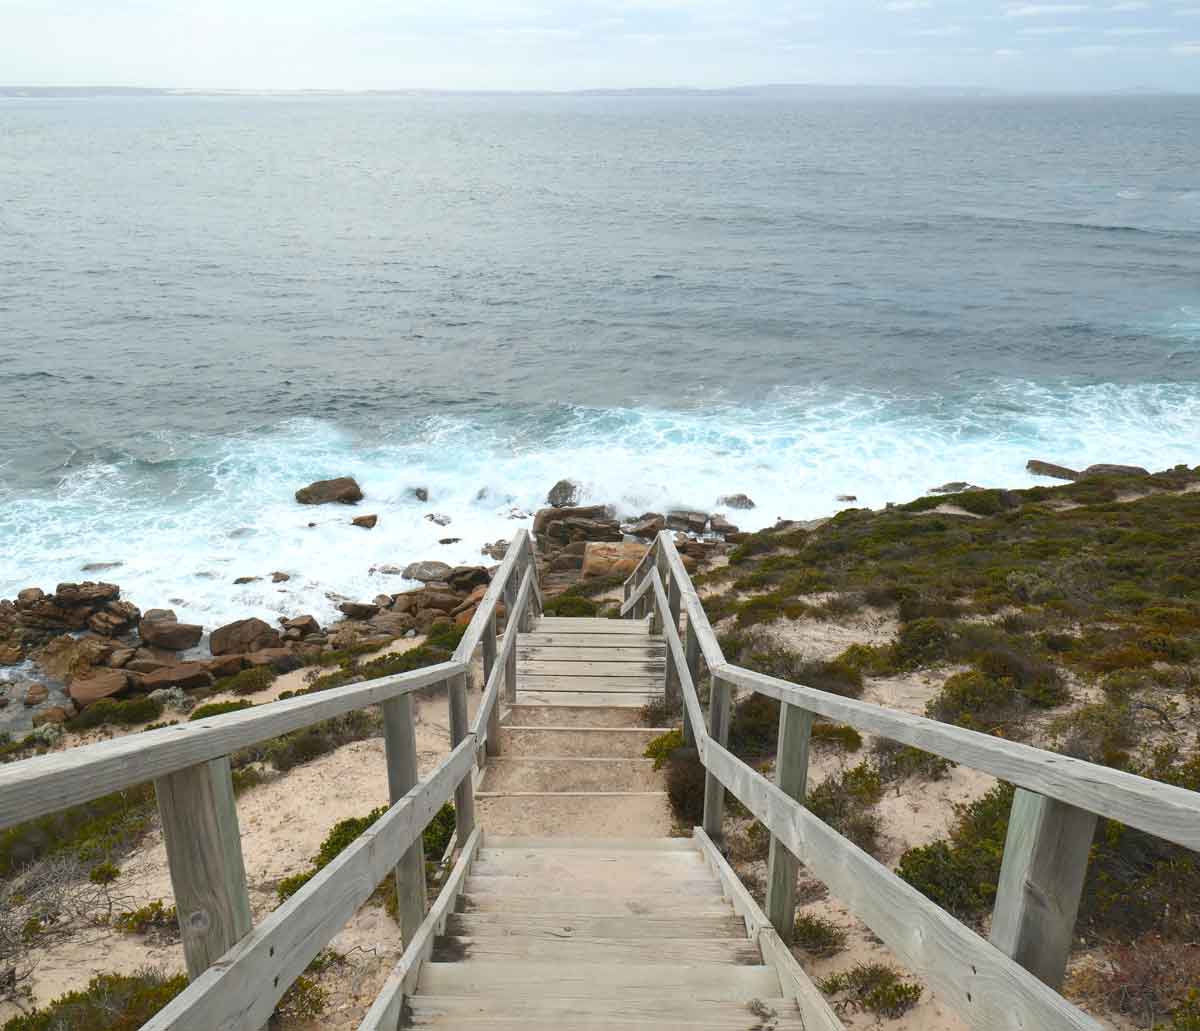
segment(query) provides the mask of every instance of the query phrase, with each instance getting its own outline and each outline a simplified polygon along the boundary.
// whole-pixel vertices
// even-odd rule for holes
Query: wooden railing
[[[250,1031],[264,1026],[284,992],[393,870],[396,875],[402,938],[411,944],[426,921],[426,886],[421,834],[451,796],[456,804],[456,838],[465,846],[476,847],[473,774],[478,764],[499,751],[499,692],[515,698],[516,636],[542,608],[531,538],[522,530],[515,538],[450,661],[427,668],[0,766],[0,830],[152,779],[155,785],[190,986],[145,1025],[154,1031]],[[382,706],[390,807],[382,817],[259,925],[252,925],[229,757],[235,750],[377,703]],[[448,686],[452,751],[425,780],[419,780],[411,693],[440,683]],[[468,671],[478,645],[483,644],[484,689],[474,722],[468,721]],[[503,598],[508,615],[502,645],[497,649],[497,605]]]
[[[703,829],[714,840],[721,836],[726,789],[742,802],[771,834],[766,912],[780,935],[789,940],[794,919],[797,864],[802,862],[915,973],[949,1002],[971,1028],[986,1031],[1083,1029],[1098,1031],[1101,1025],[1060,995],[1097,817],[1104,816],[1200,851],[1200,794],[1057,754],[784,681],[727,663],[669,533],[663,532],[626,583],[622,616],[652,619],[652,629],[665,635],[668,652],[666,692],[682,702],[685,740],[693,743],[707,772]],[[816,716],[832,719],[988,773],[1017,786],[988,942],[816,817],[804,805],[811,727]],[[768,695],[782,702],[774,784],[726,749],[733,691],[739,688]],[[696,688],[703,662],[712,680],[707,722]],[[686,612],[685,637],[679,635],[680,612]]]

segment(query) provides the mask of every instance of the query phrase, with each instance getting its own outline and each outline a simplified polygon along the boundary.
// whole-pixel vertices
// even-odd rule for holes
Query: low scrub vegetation
[[[85,990],[67,993],[43,1007],[6,1021],[1,1031],[136,1031],[185,989],[188,983],[186,975],[169,976],[159,970],[148,968],[129,974],[103,974],[93,977]]]
[[[868,1012],[880,1018],[898,1019],[916,1005],[923,993],[921,986],[905,980],[900,973],[888,966],[880,964],[859,964],[847,971],[834,974],[817,982],[819,989],[834,999],[834,1008],[839,1012]]]
[[[845,930],[826,918],[804,913],[796,915],[793,931],[793,943],[808,955],[818,958],[827,958],[845,950],[848,936]]]
[[[102,699],[91,704],[67,722],[68,728],[74,731],[81,731],[105,725],[128,726],[151,722],[158,719],[163,713],[164,707],[160,701],[146,697],[138,697],[126,700]]]

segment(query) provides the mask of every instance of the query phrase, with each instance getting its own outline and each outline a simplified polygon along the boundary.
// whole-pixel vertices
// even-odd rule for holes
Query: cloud
[[[965,31],[962,26],[953,24],[941,26],[930,27],[914,30],[909,34],[916,36],[935,38],[950,38],[962,35]]]
[[[933,6],[931,0],[892,0],[884,5],[884,9],[890,12],[897,13],[905,13],[917,11],[926,10]]]
[[[1190,41],[1170,47],[1170,53],[1180,56],[1200,57],[1200,41]]]
[[[1084,12],[1090,10],[1089,6],[1084,4],[1022,4],[1024,5],[1011,6],[1005,11],[1005,16],[1011,18],[1043,17]]]

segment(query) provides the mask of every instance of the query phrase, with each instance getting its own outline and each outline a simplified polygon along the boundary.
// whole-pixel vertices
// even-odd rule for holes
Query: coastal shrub
[[[546,599],[544,607],[544,614],[548,616],[582,618],[597,617],[598,607],[596,602],[591,599],[563,593],[556,597]]]
[[[1112,943],[1106,950],[1105,967],[1090,966],[1072,976],[1069,983],[1070,994],[1108,1012],[1120,1014],[1133,1021],[1137,1027],[1171,1029],[1187,1026],[1188,1010],[1200,1017],[1200,959],[1200,946],[1165,942],[1153,935],[1145,935],[1129,943]]]
[[[933,719],[985,733],[999,733],[1012,737],[1027,709],[1027,703],[1010,679],[997,680],[977,670],[952,675],[947,680],[939,693],[927,703],[926,715]]]
[[[382,733],[382,719],[378,712],[371,710],[354,710],[313,725],[248,747],[236,753],[231,761],[236,773],[253,763],[263,763],[282,773],[324,755],[345,744],[373,737]],[[248,778],[245,786],[253,786]]]
[[[177,928],[178,920],[175,906],[166,906],[162,899],[157,899],[137,909],[120,913],[113,918],[113,926],[127,934],[145,934],[152,930],[165,930]]]
[[[444,854],[454,833],[456,825],[456,816],[455,805],[451,802],[447,802],[441,808],[424,831],[422,836],[424,851],[429,858],[440,859]]]
[[[893,650],[890,646],[880,646],[856,644],[850,646],[833,660],[866,676],[886,676],[897,672]]]
[[[695,749],[679,749],[669,757],[666,766],[666,784],[669,802],[677,821],[685,827],[690,828],[699,825],[703,818],[706,772]]]
[[[649,742],[642,757],[654,760],[654,768],[657,772],[664,766],[671,753],[677,749],[683,747],[683,735],[681,730],[673,729],[655,738]]]
[[[865,851],[873,854],[878,851],[881,822],[874,809],[882,797],[882,782],[878,771],[871,763],[862,763],[838,774],[830,776],[808,794],[804,805],[816,816]]]
[[[300,975],[289,987],[279,1001],[274,1012],[274,1017],[294,1021],[313,1021],[324,1013],[329,1002],[329,993],[312,978],[306,975]]]
[[[728,849],[727,854],[731,862],[741,864],[766,860],[769,854],[770,842],[770,834],[762,823],[756,820],[752,820],[728,832],[726,836]]]
[[[773,550],[779,543],[773,531],[769,529],[750,534],[743,540],[730,552],[729,561],[731,565],[739,565],[744,563],[754,556]]]
[[[253,694],[266,690],[278,678],[278,673],[270,666],[261,666],[245,669],[229,677],[224,678],[216,682],[214,686],[214,693],[232,693],[242,696]]]
[[[948,655],[954,636],[949,624],[942,620],[934,618],[922,618],[902,625],[892,648],[895,662],[898,667],[908,669],[917,668],[945,659]]]
[[[656,696],[641,707],[639,717],[644,726],[653,727],[659,727],[666,726],[674,722],[682,713],[682,699],[675,700],[670,698],[665,694]]]
[[[244,700],[239,700],[205,704],[197,707],[189,716],[189,722],[217,716],[231,712],[240,711],[252,707],[254,703]]]
[[[848,936],[847,931],[825,918],[804,913],[796,915],[793,931],[793,943],[808,955],[818,958],[827,958],[837,954],[845,949]]]
[[[881,964],[858,964],[848,971],[833,974],[816,982],[821,992],[835,998],[834,1009],[841,1013],[847,1010],[869,1012],[880,1018],[898,1019],[918,1003],[923,991],[920,985],[905,981],[901,975],[892,968]]]
[[[817,722],[812,726],[811,739],[814,747],[827,746],[851,753],[859,751],[862,747],[863,741],[859,732],[851,726],[824,722]]]
[[[313,859],[309,870],[284,878],[277,887],[277,893],[281,902],[291,897],[318,872],[326,866],[387,811],[388,806],[382,806],[373,810],[363,817],[350,817],[335,823],[326,836]]]
[[[872,747],[873,759],[883,783],[892,783],[912,777],[935,781],[946,776],[955,764],[937,755],[887,739],[878,739]]]
[[[1115,692],[1108,694],[1103,701],[1084,705],[1073,712],[1058,718],[1050,726],[1050,732],[1055,736],[1057,749],[1070,756],[1116,768],[1126,768],[1130,761],[1129,750],[1137,741],[1134,731],[1134,718],[1129,697]]]
[[[113,883],[119,876],[120,870],[116,865],[110,862],[103,862],[92,867],[88,875],[90,883],[101,885],[105,885]]]
[[[145,696],[126,700],[102,699],[89,705],[66,723],[68,728],[74,731],[80,731],[108,724],[126,726],[150,722],[157,719],[162,715],[164,707],[160,701]]]
[[[755,692],[744,697],[734,705],[728,735],[728,749],[739,757],[754,757],[772,755],[777,746],[780,717],[780,701]]]
[[[170,976],[153,968],[145,968],[130,974],[100,974],[91,978],[86,989],[67,993],[28,1013],[11,1018],[4,1023],[2,1031],[137,1031],[187,987],[188,980],[185,974]]]
[[[976,664],[982,673],[993,680],[1008,680],[1030,705],[1041,708],[1050,708],[1061,704],[1067,700],[1068,695],[1059,671],[1051,664],[1040,658],[1008,648],[992,648],[984,651],[976,657]]]

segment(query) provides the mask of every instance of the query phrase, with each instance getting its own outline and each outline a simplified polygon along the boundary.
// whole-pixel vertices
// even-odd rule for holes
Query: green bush
[[[145,696],[126,700],[102,699],[91,704],[67,723],[68,728],[74,731],[80,731],[108,724],[126,726],[152,722],[162,715],[164,707],[160,701]]]
[[[918,1003],[923,991],[919,985],[906,982],[896,970],[881,964],[858,964],[849,971],[838,973],[816,982],[821,991],[830,996],[840,996],[834,1007],[840,1011],[847,1009],[870,1012],[881,1018],[897,1019]]]
[[[934,618],[923,618],[902,625],[893,646],[893,656],[898,667],[910,669],[921,667],[944,659],[948,656],[954,636],[949,624],[942,620]]]
[[[253,707],[253,703],[245,700],[239,700],[205,704],[198,707],[189,715],[189,722],[217,716],[231,712],[239,711]]]
[[[728,736],[728,749],[739,757],[759,757],[773,754],[777,746],[780,717],[780,701],[755,692],[743,698],[734,705]]]
[[[679,748],[683,747],[683,735],[681,730],[675,729],[660,735],[649,742],[643,754],[645,758],[654,759],[654,770],[661,770],[672,752]]]
[[[892,783],[912,776],[934,781],[942,779],[956,765],[950,761],[931,753],[887,739],[879,739],[873,746],[874,759],[883,783]]]
[[[666,783],[669,802],[678,822],[685,827],[690,828],[701,824],[703,817],[706,772],[695,749],[678,749],[669,757],[666,767]]]
[[[456,811],[453,803],[446,802],[423,832],[423,846],[425,855],[431,859],[438,860],[443,856],[455,831],[456,825]]]
[[[859,732],[851,726],[822,722],[818,722],[813,725],[811,732],[812,741],[816,746],[827,745],[851,753],[859,751],[864,743]]]
[[[926,715],[933,719],[985,733],[1011,734],[1027,710],[1027,704],[1010,679],[996,680],[978,670],[955,674],[947,679],[939,693],[927,704]]]
[[[796,915],[793,933],[793,941],[796,946],[811,956],[821,958],[830,957],[845,949],[848,936],[846,931],[828,919],[803,913]]]
[[[93,867],[89,872],[89,879],[91,883],[102,885],[111,884],[120,876],[120,869],[114,864],[110,862],[103,862]]]
[[[837,775],[831,775],[809,794],[804,803],[809,811],[866,852],[875,853],[879,846],[880,820],[874,809],[882,797],[882,782],[877,769],[869,763],[862,763]]]
[[[172,929],[177,927],[178,920],[175,906],[165,906],[162,900],[157,899],[135,910],[121,913],[114,917],[113,925],[124,933],[133,934],[144,934],[153,929]]]
[[[243,696],[265,691],[277,678],[279,674],[269,665],[244,669],[234,675],[218,680],[214,686],[214,693],[232,693]]]
[[[590,599],[568,594],[563,594],[556,597],[547,599],[544,608],[545,616],[580,618],[593,618],[597,616],[598,606],[596,602]]]
[[[92,977],[85,990],[70,992],[27,1014],[14,1017],[4,1023],[2,1031],[137,1031],[187,987],[189,979],[182,974],[169,977],[160,971],[148,968],[130,975],[102,974]]]

